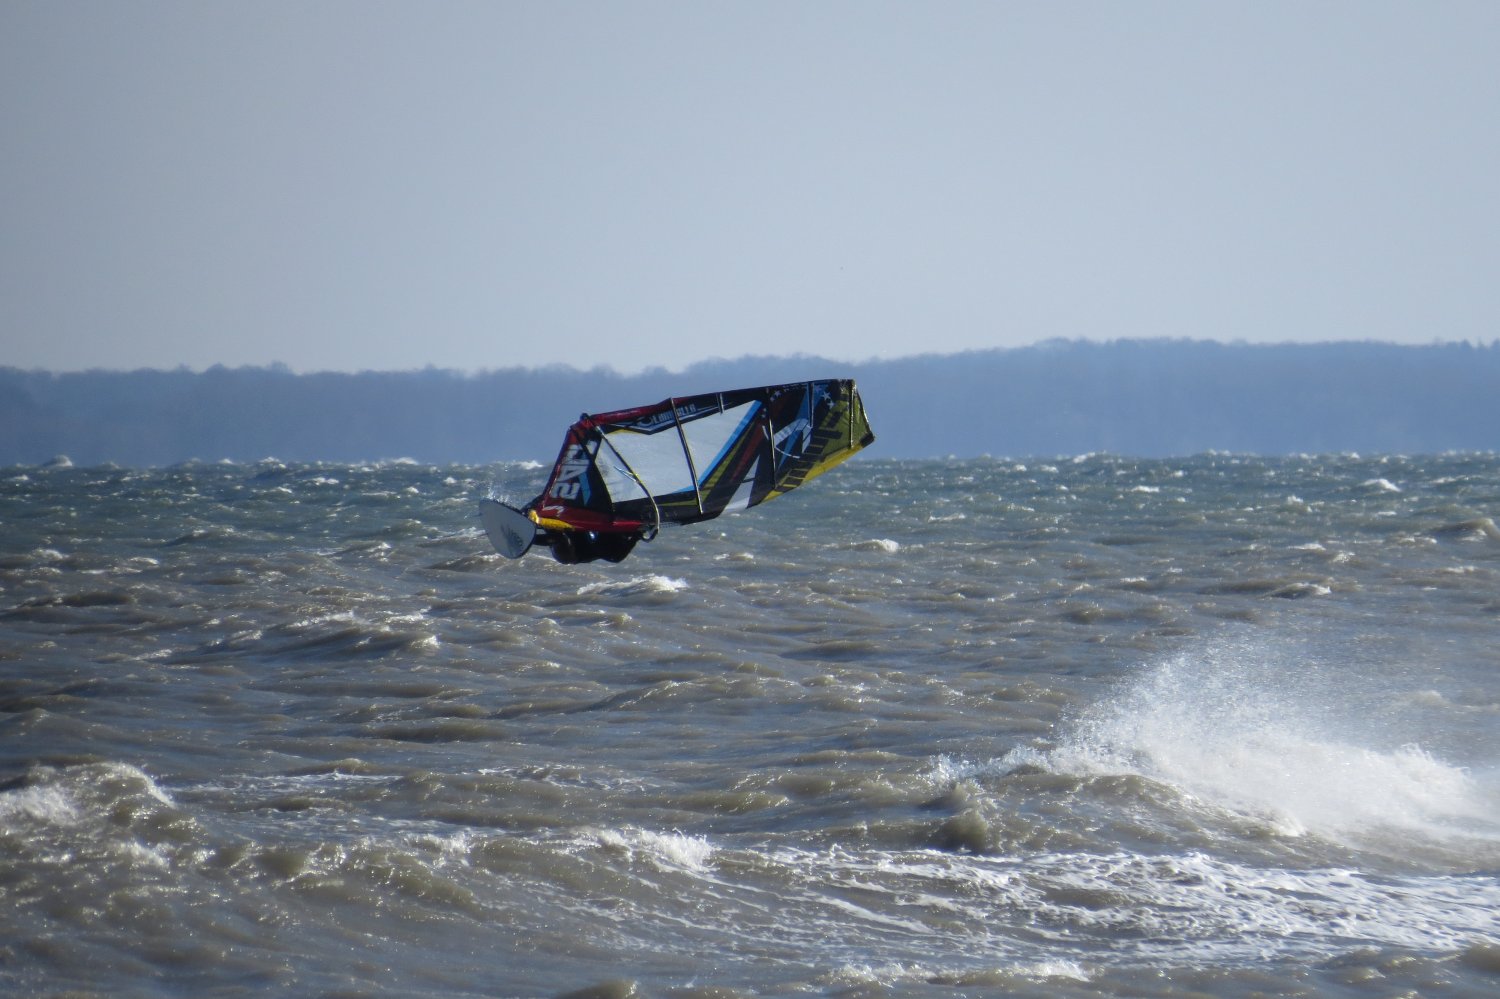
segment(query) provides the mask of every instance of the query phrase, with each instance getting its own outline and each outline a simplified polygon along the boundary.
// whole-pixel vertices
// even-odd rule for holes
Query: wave
[[[1440,539],[1452,539],[1468,541],[1500,541],[1500,529],[1490,517],[1479,517],[1451,524],[1444,525],[1432,530],[1431,535]]]
[[[1404,733],[1392,714],[1374,715],[1360,685],[1371,683],[1367,664],[1343,663],[1333,672],[1304,645],[1263,639],[1225,640],[1157,662],[1076,717],[1055,746],[1047,750],[1020,749],[1003,760],[1005,767],[1035,766],[1075,774],[1135,774],[1175,787],[1192,801],[1252,816],[1283,836],[1315,835],[1360,849],[1376,850],[1397,858],[1411,857],[1414,839],[1431,847],[1432,859],[1469,868],[1500,863],[1500,794],[1490,780],[1465,766],[1440,758]]]
[[[685,590],[688,584],[682,579],[673,578],[658,574],[644,575],[622,580],[601,581],[582,585],[576,591],[579,596],[602,596],[609,597],[632,596],[666,596]]]

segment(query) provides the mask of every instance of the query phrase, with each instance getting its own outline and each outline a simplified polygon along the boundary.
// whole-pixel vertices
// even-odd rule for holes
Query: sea
[[[564,566],[537,552],[510,562],[493,553],[477,520],[482,496],[528,500],[544,482],[545,465],[196,463],[164,468],[42,466],[0,468],[0,995],[55,997],[311,996],[731,999],[735,997],[1494,996],[1500,989],[1500,457],[1492,454],[881,459],[877,447],[775,502],[699,525],[667,528],[623,563]]]

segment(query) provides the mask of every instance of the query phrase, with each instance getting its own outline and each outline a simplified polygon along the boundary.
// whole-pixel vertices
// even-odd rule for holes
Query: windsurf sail
[[[875,439],[853,380],[820,380],[666,399],[657,404],[612,412],[582,415],[569,429],[543,492],[520,510],[489,499],[482,503],[481,514],[489,537],[499,553],[516,559],[537,542],[547,544],[560,561],[621,560],[639,540],[650,540],[663,525],[693,523],[760,504],[801,485],[852,456]]]

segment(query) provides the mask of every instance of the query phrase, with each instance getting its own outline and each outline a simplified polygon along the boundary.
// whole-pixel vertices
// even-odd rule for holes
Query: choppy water
[[[525,499],[541,484],[540,467],[198,465],[162,470],[14,468],[0,474],[0,992],[19,995],[636,996],[1493,995],[1500,982],[1500,616],[1500,457],[1133,460],[1093,456],[1059,462],[857,460],[765,508],[664,534],[620,565],[559,566],[539,554],[512,564],[490,554],[475,513],[487,490]]]

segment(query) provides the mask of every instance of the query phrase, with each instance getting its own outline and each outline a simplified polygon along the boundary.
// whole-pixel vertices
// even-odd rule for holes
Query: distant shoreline
[[[580,413],[640,404],[675,395],[821,377],[856,377],[878,438],[869,457],[1059,456],[1095,452],[1154,457],[1221,451],[1262,454],[1487,451],[1500,447],[1500,343],[1414,346],[1367,342],[1261,345],[1172,340],[1126,340],[1109,342],[1049,341],[1035,346],[849,363],[804,356],[705,361],[676,374],[657,369],[633,375],[560,366],[467,373],[444,370],[297,374],[283,366],[59,373],[0,368],[0,465],[41,465],[63,454],[79,465],[162,466],[194,459],[368,461],[403,456],[422,462],[479,464],[502,460],[551,461],[566,426]]]

